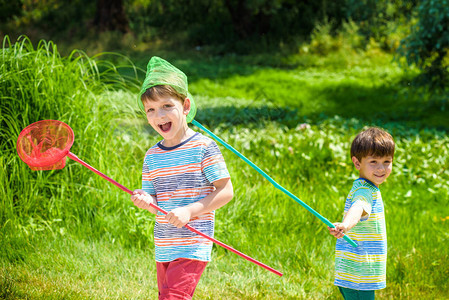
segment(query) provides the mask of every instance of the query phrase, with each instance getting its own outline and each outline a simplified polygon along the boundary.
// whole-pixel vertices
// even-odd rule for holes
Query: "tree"
[[[123,0],[97,0],[97,6],[94,21],[93,23],[97,29],[101,32],[108,31],[119,31],[125,33],[129,31],[129,24],[124,9]]]
[[[4,22],[8,21],[16,16],[19,16],[22,12],[22,7],[21,9],[22,4],[20,0],[16,1],[0,0],[0,22]]]
[[[423,78],[433,86],[444,86],[447,82],[449,78],[449,62],[445,59],[449,52],[449,0],[429,0],[422,2],[418,9],[418,23],[412,27],[411,34],[401,41],[398,51],[399,56],[405,57],[408,65],[415,65],[424,71]]]
[[[255,33],[264,34],[268,32],[270,25],[271,14],[281,7],[279,1],[254,1],[232,0],[225,0],[224,2],[232,21],[233,28],[240,38],[244,39]]]

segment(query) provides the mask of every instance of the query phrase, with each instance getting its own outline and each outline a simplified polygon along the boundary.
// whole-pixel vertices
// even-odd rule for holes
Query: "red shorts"
[[[159,291],[159,300],[188,300],[192,299],[195,289],[204,270],[208,262],[182,258],[180,258],[170,262],[156,262],[158,287]]]

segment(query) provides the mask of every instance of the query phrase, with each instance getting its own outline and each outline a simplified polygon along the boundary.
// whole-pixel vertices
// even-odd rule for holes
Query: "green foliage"
[[[13,18],[21,14],[22,10],[21,9],[21,1],[16,1],[0,0],[0,22],[2,23],[8,21]]]
[[[4,1],[8,3],[0,13],[6,13],[9,17],[9,21],[0,23],[0,31],[6,35],[21,34],[28,32],[30,37],[34,37],[37,41],[44,38],[63,38],[67,40],[76,37],[80,38],[84,37],[92,25],[90,24],[95,14],[95,1],[81,0],[73,0],[68,3],[66,1],[54,0],[40,1],[24,0],[18,1]],[[20,5],[16,8],[14,5]]]
[[[335,32],[333,28],[333,24],[327,20],[323,22],[317,23],[310,36],[310,42],[301,46],[300,53],[303,54],[312,53],[319,56],[325,57],[332,54],[341,53],[354,52],[365,48],[365,44],[362,37],[359,33],[359,27],[354,21],[344,21],[339,29]]]
[[[418,1],[400,0],[365,0],[361,1],[347,0],[343,9],[346,18],[353,21],[359,28],[358,32],[364,38],[363,46],[367,48],[374,44],[385,51],[394,52],[399,45],[400,40],[407,34],[411,18],[412,18],[413,10],[417,5]]]
[[[220,49],[220,53],[231,51],[242,53],[258,52],[276,47],[280,43],[291,43],[301,37],[308,36],[317,21],[327,18],[334,20],[336,24],[340,23],[343,15],[339,1],[329,1],[309,2],[284,0],[278,1],[259,0],[249,1],[213,1],[197,0],[181,3],[177,1],[161,1],[134,1],[127,7],[131,26],[136,34],[147,31],[149,27],[157,28],[165,38],[182,39],[184,43],[194,46],[203,46],[214,45]]]
[[[160,39],[169,40],[172,46],[178,48],[182,45],[190,47],[211,48],[218,54],[224,54],[229,52],[246,53],[257,53],[277,50],[280,45],[291,50],[304,40],[308,39],[318,24],[328,21],[331,26],[329,33],[334,37],[344,23],[353,22],[364,39],[363,46],[367,46],[373,39],[383,50],[394,51],[407,30],[413,8],[417,5],[417,1],[391,0],[376,1],[372,0],[357,1],[351,0],[328,1],[255,0],[247,1],[225,0],[197,0],[180,2],[173,0],[132,0],[124,2],[124,7],[134,41],[134,45],[142,43],[146,45],[159,43]],[[21,6],[17,7],[5,2],[5,13],[15,17],[0,26],[0,30],[9,34],[26,32],[39,38],[56,38],[64,40],[88,39],[92,43],[97,43],[98,35],[94,18],[98,10],[94,1],[76,0],[67,5],[62,0],[39,1],[23,0]],[[130,43],[123,41],[122,47],[129,47]],[[122,40],[117,36],[116,41]]]
[[[344,11],[346,17],[355,21],[361,27],[360,30],[365,37],[372,36],[377,39],[391,33],[389,29],[389,23],[394,22],[398,24],[409,21],[412,16],[413,10],[417,5],[420,2],[416,0],[364,0],[360,1],[352,0],[346,0]]]
[[[449,60],[448,56],[449,50],[449,1],[445,0],[432,0],[428,1],[422,1],[418,9],[418,23],[413,26],[411,34],[401,41],[401,46],[399,49],[398,54],[405,57],[408,65],[417,65],[420,69],[424,70],[423,78],[425,83],[430,83],[431,86],[444,87],[449,83]]]

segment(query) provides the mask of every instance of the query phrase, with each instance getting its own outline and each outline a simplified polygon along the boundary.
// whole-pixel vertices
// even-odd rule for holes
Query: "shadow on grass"
[[[273,104],[277,100],[269,101],[271,105],[265,105],[254,107],[219,106],[198,111],[196,119],[200,122],[212,127],[222,125],[229,126],[242,124],[257,127],[264,126],[265,121],[276,122],[291,128],[303,122],[318,122],[336,116],[347,118],[355,118],[368,125],[373,124],[380,126],[387,123],[400,123],[405,126],[416,129],[431,128],[445,131],[449,131],[449,117],[448,96],[442,93],[439,94],[404,86],[399,83],[390,85],[385,85],[372,88],[355,84],[345,84],[332,87],[318,88],[312,91],[311,99],[299,99],[295,102],[290,101],[283,106]]]
[[[222,125],[226,127],[236,125],[250,125],[257,127],[263,127],[266,121],[277,122],[284,124],[290,127],[294,127],[300,120],[298,109],[285,107],[274,107],[264,106],[239,108],[231,106],[220,106],[216,107],[206,109],[198,111],[195,118],[198,122],[206,124],[212,128]]]
[[[390,85],[384,85],[372,88],[363,86],[346,84],[333,88],[325,88],[320,92],[321,96],[327,103],[320,112],[314,112],[311,117],[313,119],[321,115],[332,116],[337,115],[347,118],[356,118],[362,121],[370,123],[381,123],[400,122],[406,125],[417,129],[426,128],[432,128],[442,130],[449,130],[449,119],[448,94],[443,92],[435,92],[408,86],[405,79]]]

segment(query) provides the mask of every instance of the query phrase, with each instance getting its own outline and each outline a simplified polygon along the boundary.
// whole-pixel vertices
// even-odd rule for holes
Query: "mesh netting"
[[[186,118],[187,122],[191,122],[194,118],[196,113],[196,105],[191,94],[188,91],[188,82],[187,77],[182,71],[175,67],[165,60],[154,55],[150,60],[147,66],[147,70],[145,79],[140,92],[138,100],[138,104],[142,111],[144,111],[144,107],[140,97],[150,88],[154,86],[163,85],[168,85],[172,87],[179,93],[186,96],[190,99],[191,106],[190,111]]]
[[[42,120],[34,123],[26,127],[19,135],[17,143],[17,151],[20,158],[33,170],[45,170],[62,169],[65,165],[67,155],[74,141],[74,135],[72,129],[66,124],[60,121],[54,120]]]

